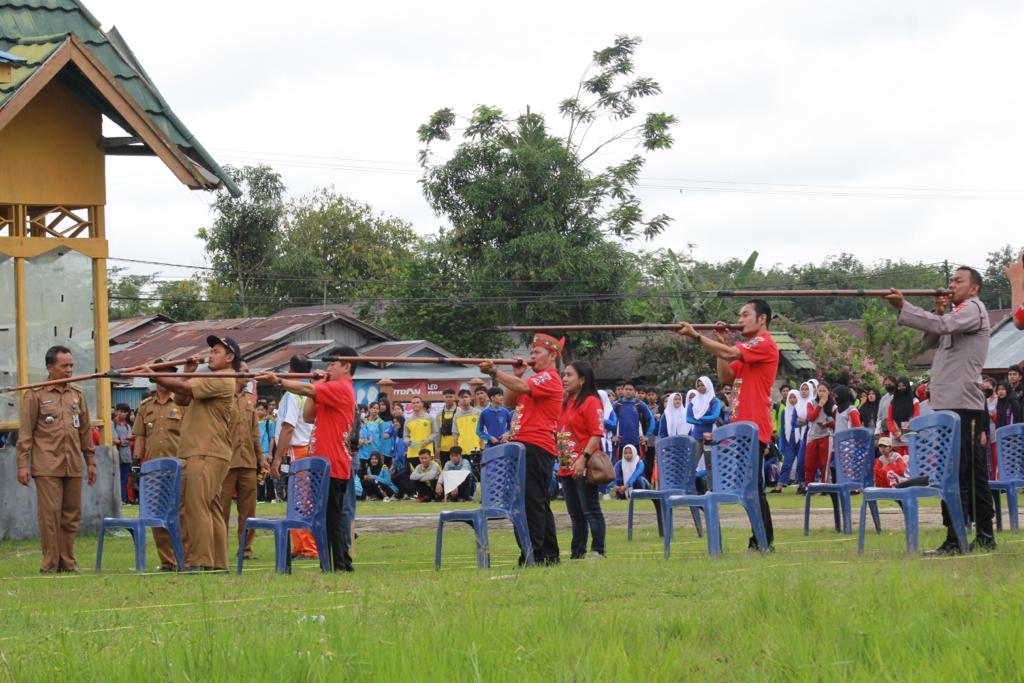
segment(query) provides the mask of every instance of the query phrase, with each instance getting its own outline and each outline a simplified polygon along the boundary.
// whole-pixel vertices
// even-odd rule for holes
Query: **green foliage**
[[[190,279],[161,282],[154,287],[153,296],[158,302],[155,312],[165,315],[177,321],[186,321],[199,320],[221,316],[211,315],[211,307],[205,302],[206,292],[205,283],[201,277],[196,276]]]
[[[907,376],[911,374],[909,362],[924,351],[920,333],[912,329],[899,326],[891,308],[881,300],[873,300],[868,303],[863,316],[864,344],[865,352],[874,360],[880,377],[884,375]]]
[[[155,276],[153,275],[124,274],[125,268],[119,267],[109,267],[107,275],[108,307],[108,320],[115,320],[150,314],[153,302],[147,297],[147,291]]]
[[[260,164],[241,168],[226,166],[225,170],[242,190],[242,197],[235,198],[225,189],[219,189],[212,206],[215,216],[212,227],[198,229],[197,236],[204,240],[217,278],[223,283],[233,283],[237,294],[239,314],[247,317],[253,307],[249,301],[254,295],[267,290],[269,281],[261,275],[272,261],[281,236],[281,223],[285,210],[285,186],[279,174],[268,166]]]
[[[570,122],[566,139],[552,135],[543,116],[528,110],[510,120],[499,107],[479,105],[468,119],[461,140],[444,163],[432,164],[432,145],[449,141],[458,117],[452,109],[439,109],[418,130],[424,196],[435,211],[446,218],[452,227],[418,249],[401,271],[411,280],[395,288],[395,300],[384,315],[384,325],[406,336],[428,337],[460,353],[492,353],[509,344],[508,337],[480,331],[497,324],[544,324],[608,322],[646,313],[645,307],[626,303],[625,293],[640,285],[637,259],[609,237],[626,240],[660,233],[670,221],[667,216],[646,217],[634,192],[645,159],[634,153],[596,173],[588,169],[585,162],[599,151],[622,141],[649,151],[670,148],[674,116],[652,113],[640,121],[632,120],[642,99],[660,93],[660,86],[650,78],[633,76],[632,58],[640,39],[619,36],[614,45],[595,53],[574,97],[562,101],[560,111]],[[593,333],[569,340],[569,351],[596,351],[611,337]],[[615,122],[616,128],[585,150],[583,144],[592,125]],[[414,296],[426,290],[431,297]]]
[[[1009,243],[988,253],[986,260],[987,266],[983,274],[984,284],[980,297],[987,307],[991,309],[1011,308],[1012,299],[1011,288],[1005,269],[1021,252],[1021,248],[1014,248]]]
[[[402,264],[410,258],[418,239],[410,224],[399,219],[375,213],[372,207],[339,194],[332,188],[318,188],[310,194],[290,203],[283,221],[278,255],[269,268],[277,310],[290,305],[302,305],[318,299],[328,302],[353,302],[365,297],[380,294],[385,288],[377,281],[395,278]]]

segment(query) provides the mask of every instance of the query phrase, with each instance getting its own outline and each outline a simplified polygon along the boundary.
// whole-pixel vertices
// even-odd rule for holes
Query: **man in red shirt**
[[[348,447],[350,433],[354,424],[356,401],[351,377],[354,370],[353,363],[333,360],[334,357],[357,356],[356,352],[349,347],[335,347],[326,355],[327,371],[314,371],[314,381],[309,383],[281,379],[272,373],[259,373],[256,381],[272,383],[294,394],[312,399],[312,406],[307,406],[306,415],[313,417],[314,430],[310,445],[310,455],[326,458],[330,464],[330,477],[326,516],[328,549],[318,548],[318,552],[329,552],[334,572],[350,572],[354,571],[344,538],[345,531],[342,519],[343,504],[351,478],[352,459]]]
[[[738,385],[732,421],[750,421],[757,425],[761,450],[758,493],[768,548],[773,551],[773,526],[763,480],[763,461],[768,452],[773,429],[771,392],[779,364],[779,351],[768,329],[772,316],[771,308],[764,300],[754,299],[745,303],[739,314],[740,335],[746,340],[731,346],[727,343],[728,333],[724,323],[720,323],[714,339],[700,335],[689,323],[682,323],[678,331],[680,335],[697,339],[706,350],[717,358],[717,374],[720,382]],[[753,535],[748,543],[750,548],[758,548],[756,539]]]
[[[480,363],[480,369],[506,388],[504,400],[507,408],[514,409],[511,427],[511,441],[522,443],[526,450],[525,510],[534,560],[538,564],[558,564],[559,550],[554,519],[547,493],[556,457],[555,433],[563,399],[563,383],[555,365],[565,342],[545,334],[535,334],[531,345],[530,362],[536,374],[524,380],[527,364],[522,362],[514,366],[514,374],[497,371],[494,363],[487,361]],[[525,549],[520,558],[520,564],[525,563]]]

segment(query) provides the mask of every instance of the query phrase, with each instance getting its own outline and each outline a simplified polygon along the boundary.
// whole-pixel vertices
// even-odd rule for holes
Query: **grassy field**
[[[1017,623],[1024,610],[1024,584],[1020,579],[1024,548],[1018,538],[1003,534],[997,552],[949,559],[904,557],[902,533],[893,528],[870,539],[864,558],[857,558],[855,540],[818,528],[808,539],[795,529],[778,530],[775,554],[764,558],[745,553],[747,530],[725,530],[726,556],[712,561],[689,525],[680,529],[670,562],[664,562],[655,530],[647,525],[627,544],[624,528],[609,528],[607,560],[566,561],[554,568],[515,569],[518,552],[510,530],[492,531],[493,569],[476,570],[470,531],[456,526],[446,533],[444,571],[433,571],[434,531],[420,528],[396,533],[363,532],[356,546],[354,575],[321,576],[312,562],[297,562],[292,576],[273,575],[270,537],[256,537],[257,560],[247,564],[245,575],[133,574],[128,538],[108,538],[104,574],[93,574],[96,537],[79,538],[77,552],[83,571],[78,575],[40,577],[38,545],[32,541],[0,544],[0,680],[32,681],[415,680],[682,680],[708,676],[716,680],[1017,680],[1024,665],[1024,632]],[[360,503],[359,516],[437,514],[439,505]],[[945,532],[935,526],[922,531],[922,547],[938,545]],[[802,498],[788,494],[771,497],[775,509],[795,507]],[[260,505],[259,515],[276,514],[275,505]],[[624,509],[624,502],[605,503],[609,511]],[[567,533],[559,541],[567,552]]]

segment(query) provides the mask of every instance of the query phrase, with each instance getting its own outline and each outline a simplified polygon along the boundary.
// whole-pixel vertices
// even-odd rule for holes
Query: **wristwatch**
[[[585,460],[585,461],[589,461],[589,460],[593,454],[588,452],[584,451],[583,456]]]

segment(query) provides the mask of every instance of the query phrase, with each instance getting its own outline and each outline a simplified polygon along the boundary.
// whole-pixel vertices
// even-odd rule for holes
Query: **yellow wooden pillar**
[[[94,347],[96,372],[110,371],[108,322],[107,265],[107,258],[94,258],[92,260],[94,321]],[[101,436],[101,444],[112,445],[111,411],[112,407],[111,384],[110,379],[99,379],[97,383],[96,404],[98,415],[93,417],[102,419]],[[91,206],[91,232],[93,237],[105,240],[104,205]]]

